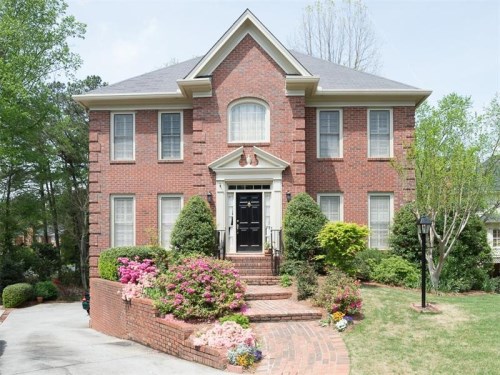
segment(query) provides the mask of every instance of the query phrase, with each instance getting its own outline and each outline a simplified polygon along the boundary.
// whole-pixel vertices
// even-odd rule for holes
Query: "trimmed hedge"
[[[45,299],[43,300],[48,300],[57,299],[59,293],[57,287],[50,281],[46,281],[42,282],[39,282],[35,284],[34,289],[34,296],[37,297],[42,297]]]
[[[148,259],[153,259],[155,255],[160,249],[156,247],[146,246],[130,246],[128,247],[121,247],[111,248],[103,251],[100,255],[98,263],[98,268],[100,277],[107,280],[116,281],[119,279],[118,270],[119,265],[118,260],[119,257],[125,257],[131,259],[139,258],[139,260]]]
[[[19,306],[33,298],[33,288],[31,284],[25,283],[16,283],[8,286],[4,288],[2,295],[3,304],[5,308],[10,308]]]

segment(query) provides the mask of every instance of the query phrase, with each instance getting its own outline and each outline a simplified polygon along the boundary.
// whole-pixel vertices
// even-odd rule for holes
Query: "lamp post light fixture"
[[[423,310],[426,306],[426,238],[430,231],[431,226],[432,222],[426,215],[422,215],[417,223],[418,233],[420,234],[422,246],[421,265],[422,292],[422,298],[421,307]]]
[[[209,191],[207,194],[207,201],[210,205],[213,201],[213,197],[211,192]]]
[[[286,193],[286,198],[287,202],[290,202],[292,198],[292,196],[290,192],[288,190]]]

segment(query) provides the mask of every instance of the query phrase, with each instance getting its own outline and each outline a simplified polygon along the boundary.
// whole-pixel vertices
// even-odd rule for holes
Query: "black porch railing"
[[[271,251],[271,263],[272,271],[274,276],[278,276],[280,273],[280,266],[283,247],[282,230],[280,229],[270,229]]]
[[[214,256],[215,258],[225,260],[226,258],[226,249],[225,230],[216,230],[215,232],[216,244],[214,251]]]

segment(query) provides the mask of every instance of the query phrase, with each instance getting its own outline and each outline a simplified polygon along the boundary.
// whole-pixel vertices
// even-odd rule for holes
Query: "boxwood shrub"
[[[4,307],[9,308],[15,307],[19,306],[33,298],[33,288],[31,284],[25,283],[17,283],[5,287],[2,294],[2,298]]]
[[[372,275],[374,280],[378,282],[390,285],[401,286],[412,288],[418,287],[420,282],[419,273],[417,267],[412,263],[399,256],[392,256],[382,260],[375,268]]]
[[[34,289],[34,296],[37,297],[42,297],[46,300],[50,300],[57,299],[59,293],[57,287],[50,281],[42,281],[44,282],[39,282],[35,284]]]
[[[118,269],[119,265],[118,260],[119,257],[125,257],[131,259],[139,258],[139,260],[148,259],[152,259],[159,250],[163,250],[156,247],[148,246],[132,246],[128,247],[121,247],[111,248],[103,251],[100,255],[98,263],[98,269],[101,278],[113,281],[118,281]]]

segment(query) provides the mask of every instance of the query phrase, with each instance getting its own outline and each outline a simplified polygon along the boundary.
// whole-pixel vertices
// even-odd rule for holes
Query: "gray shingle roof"
[[[358,90],[419,90],[415,87],[370,74],[361,72],[327,61],[313,57],[294,51],[290,51],[295,58],[312,74],[320,77],[319,86],[323,89]],[[185,77],[196,65],[200,61],[202,57],[198,57],[180,63],[163,68],[138,76],[89,92],[88,94],[131,94],[176,92],[178,89],[177,80]]]

